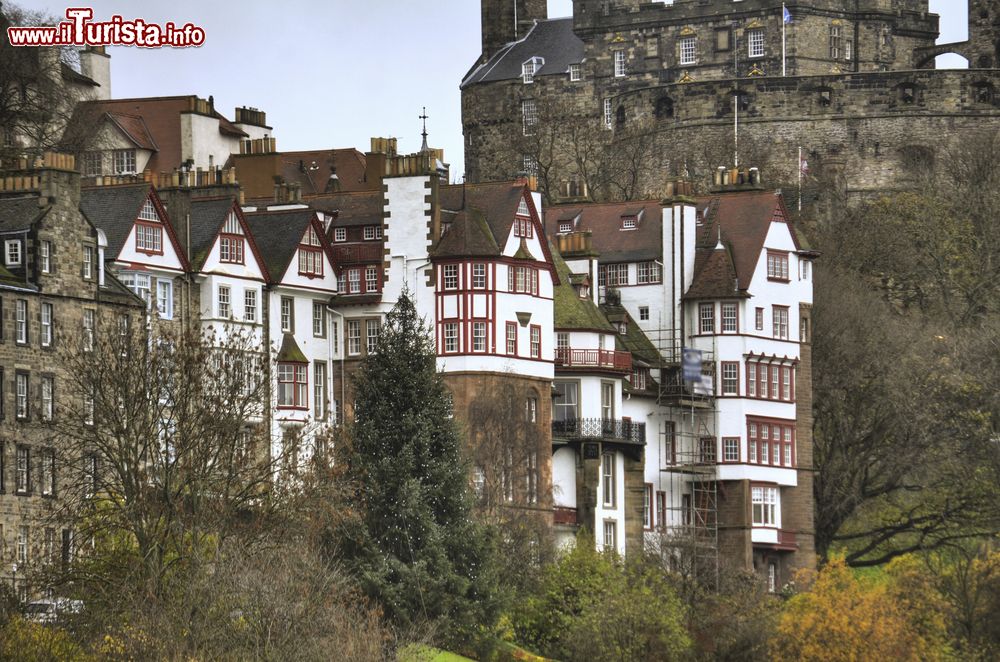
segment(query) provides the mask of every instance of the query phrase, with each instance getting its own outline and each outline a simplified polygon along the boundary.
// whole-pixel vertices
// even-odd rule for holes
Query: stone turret
[[[482,0],[482,56],[483,62],[505,44],[521,38],[529,31],[536,20],[543,20],[547,18],[547,0]]]

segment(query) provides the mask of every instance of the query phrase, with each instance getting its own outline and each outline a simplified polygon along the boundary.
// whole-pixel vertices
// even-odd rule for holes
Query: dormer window
[[[244,244],[245,240],[243,231],[235,213],[230,213],[224,225],[220,238],[220,261],[226,263],[233,263],[244,264]]]
[[[621,219],[621,230],[632,230],[636,229],[638,220],[636,216],[623,216]]]
[[[113,150],[112,155],[113,170],[115,174],[134,174],[136,171],[136,154],[135,149],[126,149],[124,150]]]
[[[382,238],[382,227],[379,225],[368,225],[364,227],[364,232],[363,236],[366,241],[374,240],[378,240]]]
[[[342,227],[338,227],[334,229],[334,242],[346,242],[347,238],[346,228]]]
[[[568,69],[569,77],[571,82],[578,82],[582,80],[582,69],[581,64],[570,64]]]
[[[544,63],[543,57],[533,57],[522,64],[522,77],[524,84],[529,84],[533,83],[535,74],[540,70]]]
[[[22,252],[20,240],[5,240],[5,264],[8,266],[20,266],[22,263]]]
[[[561,222],[559,225],[559,233],[568,233],[572,231],[572,222]]]
[[[299,247],[298,255],[299,269],[299,274],[311,277],[321,277],[323,274],[323,253],[319,236],[311,224]]]
[[[163,254],[162,243],[162,226],[156,224],[137,222],[135,227],[136,245],[136,251],[151,254]]]
[[[618,330],[619,334],[624,335],[626,335],[628,331],[627,323],[623,321],[618,324]]]

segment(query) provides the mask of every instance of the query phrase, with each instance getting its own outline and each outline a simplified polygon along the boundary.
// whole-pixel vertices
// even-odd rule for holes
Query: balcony
[[[554,524],[559,525],[578,525],[578,512],[576,508],[563,507],[559,506],[554,506]]]
[[[555,355],[556,368],[577,369],[592,369],[627,374],[632,371],[632,358],[629,352],[609,350],[590,349],[557,348]]]
[[[383,246],[382,242],[371,242],[364,244],[334,245],[333,252],[334,264],[338,266],[347,264],[366,263],[381,263],[383,259]]]
[[[621,419],[582,418],[580,419],[570,419],[552,422],[553,436],[559,438],[577,440],[596,440],[637,445],[645,445],[645,424]]]

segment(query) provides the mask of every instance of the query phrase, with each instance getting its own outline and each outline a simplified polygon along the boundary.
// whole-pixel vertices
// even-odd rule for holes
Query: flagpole
[[[801,212],[802,208],[802,148],[801,145],[798,149],[798,165],[797,169],[798,173],[798,211]]]
[[[784,3],[782,5],[782,77],[786,76],[786,34],[787,22],[785,18],[787,10]]]
[[[738,86],[739,80],[738,57],[738,36],[734,27],[733,31],[734,71],[734,167],[739,168],[739,139],[738,135],[739,127],[739,120],[738,116],[739,108],[739,103]]]

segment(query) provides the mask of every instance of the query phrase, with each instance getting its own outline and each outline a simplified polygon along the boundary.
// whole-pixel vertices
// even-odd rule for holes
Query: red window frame
[[[227,234],[220,234],[219,245],[219,256],[220,262],[235,264],[245,264],[245,237],[241,235]],[[223,250],[228,241],[229,251]]]
[[[309,409],[308,378],[308,363],[296,362],[279,362],[277,371],[278,387],[278,409],[290,409],[305,410]],[[281,404],[281,396],[282,384],[290,384],[292,389],[292,404]],[[282,368],[292,368],[291,380],[283,379]]]
[[[307,245],[299,245],[299,274],[311,278],[322,277],[324,273],[324,266],[323,253],[322,249]],[[303,268],[305,262],[306,269]]]
[[[162,224],[152,222],[136,221],[135,240],[135,251],[149,255],[163,255],[163,228]],[[144,248],[140,246],[140,228],[144,228],[147,231],[155,231],[159,236],[159,249],[151,248]]]
[[[785,251],[779,251],[767,249],[767,274],[768,280],[779,282],[790,282],[789,271],[789,252]]]
[[[655,525],[654,510],[654,487],[652,483],[644,483],[644,514],[643,529],[646,531],[652,531]]]
[[[796,422],[791,420],[747,416],[748,463],[764,466],[770,466],[782,468],[795,468],[797,464],[796,431]],[[774,462],[775,453],[777,453],[779,462]],[[786,462],[787,457],[791,459],[790,463]]]
[[[772,305],[772,334],[773,338],[781,340],[790,340],[790,319],[789,306]],[[783,322],[780,321],[783,314]],[[779,332],[783,329],[784,333]]]
[[[736,464],[741,462],[741,437],[722,437],[722,457],[721,462],[723,463]],[[733,445],[735,445],[736,453],[735,459],[730,459],[727,455],[727,451],[730,450]]]
[[[720,394],[723,396],[739,396],[739,384],[740,380],[739,369],[739,362],[735,361],[723,361],[720,365]],[[735,369],[735,376],[731,378],[731,383],[732,387],[731,391],[727,391],[726,387],[727,383],[726,372],[727,368]]]
[[[764,331],[764,307],[756,307],[756,318],[755,320],[756,330]]]
[[[663,531],[666,527],[666,491],[656,491],[656,516],[655,527],[659,530]]]
[[[700,303],[698,307],[698,328],[699,334],[708,335],[715,334],[715,306],[714,301],[710,303]],[[707,321],[711,324],[711,330],[705,331]],[[710,314],[705,315],[706,310]]]
[[[489,324],[487,319],[476,319],[472,321],[471,328],[471,339],[470,350],[474,353],[484,353],[488,351],[489,329]],[[483,332],[481,337],[482,343],[482,347],[479,349],[476,348],[476,342],[477,338],[476,333],[476,328],[480,324]]]
[[[541,359],[541,325],[530,325],[530,358]]]
[[[720,333],[725,334],[734,334],[739,332],[739,305],[735,302],[722,302],[720,305]],[[732,319],[733,327],[731,330],[727,330],[726,325],[727,318],[726,313],[727,309],[731,309],[733,313]]]
[[[509,320],[506,324],[506,330],[505,341],[506,351],[507,355],[518,356],[518,344],[517,323]]]
[[[676,464],[676,426],[674,421],[664,421],[663,446],[661,453],[661,463],[665,466],[672,466]],[[669,458],[665,456],[669,454]]]

